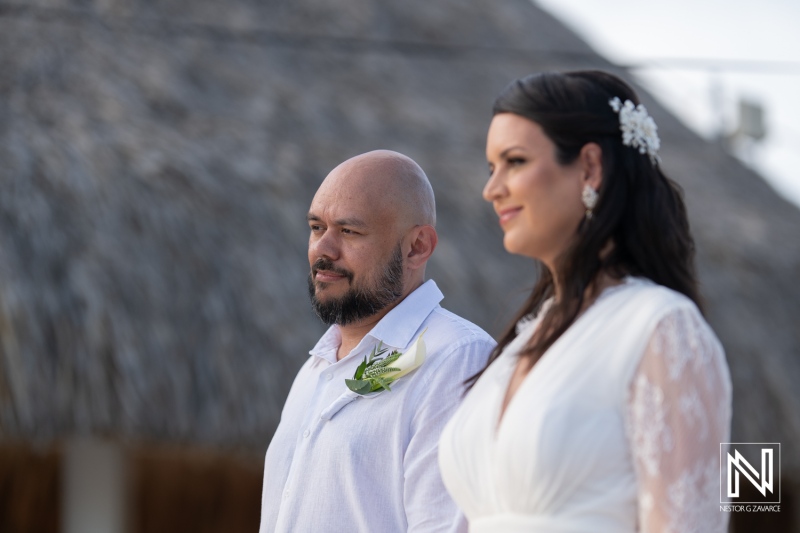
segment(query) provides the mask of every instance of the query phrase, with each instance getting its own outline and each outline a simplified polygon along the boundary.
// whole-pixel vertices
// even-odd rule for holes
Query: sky
[[[800,0],[672,0],[668,2],[632,0],[532,0],[538,5],[553,14],[578,33],[597,51],[615,63],[649,66],[635,71],[640,84],[690,127],[707,138],[713,138],[721,132],[730,133],[737,127],[740,100],[756,103],[763,108],[767,135],[762,141],[741,143],[735,153],[739,158],[761,174],[779,194],[800,207],[800,29]]]

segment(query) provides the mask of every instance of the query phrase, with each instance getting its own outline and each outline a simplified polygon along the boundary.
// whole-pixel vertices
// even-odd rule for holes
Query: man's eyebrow
[[[335,220],[335,224],[341,226],[347,226],[363,228],[367,227],[366,222],[356,218],[348,218],[344,219]]]
[[[334,220],[334,224],[341,226],[346,226],[363,228],[367,227],[367,223],[357,218],[347,218],[343,219]],[[307,216],[307,221],[312,222],[321,222],[321,218],[311,212]]]

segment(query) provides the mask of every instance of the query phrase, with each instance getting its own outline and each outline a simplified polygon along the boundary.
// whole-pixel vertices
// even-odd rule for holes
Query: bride
[[[726,532],[727,516],[719,511],[719,446],[729,438],[732,389],[723,349],[701,314],[693,258],[694,246],[680,189],[661,172],[656,126],[630,86],[612,74],[594,71],[535,74],[511,83],[496,100],[486,145],[490,176],[483,193],[498,214],[507,251],[536,259],[541,265],[541,276],[527,300],[442,434],[438,459],[446,486],[467,517],[472,533],[603,533],[646,532],[705,533]]]

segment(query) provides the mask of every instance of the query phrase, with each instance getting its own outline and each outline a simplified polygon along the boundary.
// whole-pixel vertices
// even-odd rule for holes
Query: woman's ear
[[[591,142],[583,146],[579,155],[579,161],[584,177],[584,184],[590,185],[595,191],[599,190],[602,184],[603,176],[603,166],[602,149],[597,143]]]
[[[414,270],[424,266],[432,254],[438,242],[438,237],[436,231],[432,225],[420,225],[414,227],[409,235],[410,245],[410,249],[406,257],[406,265]]]

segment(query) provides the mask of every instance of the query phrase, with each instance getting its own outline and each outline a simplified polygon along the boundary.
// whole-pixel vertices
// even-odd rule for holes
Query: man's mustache
[[[351,283],[353,279],[353,273],[345,269],[335,266],[331,260],[326,258],[319,258],[312,264],[312,277],[314,277],[318,270],[324,270],[340,275],[345,276]]]

